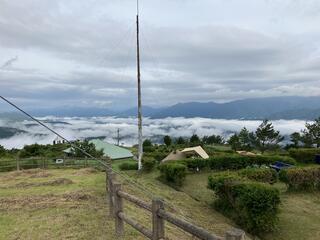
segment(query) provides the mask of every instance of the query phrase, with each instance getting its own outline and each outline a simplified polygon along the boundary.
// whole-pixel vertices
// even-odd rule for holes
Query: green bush
[[[159,166],[159,168],[161,175],[160,177],[166,181],[166,182],[171,183],[177,186],[181,186],[183,183],[186,176],[187,171],[187,167],[185,165],[176,163],[164,163]]]
[[[314,148],[301,148],[293,149],[293,148],[289,150],[289,152],[290,156],[296,160],[301,163],[314,163],[315,161],[315,156],[316,154],[320,154],[320,149]]]
[[[279,179],[288,185],[288,190],[297,191],[309,191],[320,190],[320,167],[307,167],[305,168],[292,168],[281,170],[279,174]]]
[[[212,175],[208,180],[208,188],[212,190],[217,194],[218,198],[215,202],[215,207],[233,219],[241,226],[247,230],[255,234],[272,231],[275,227],[278,221],[278,217],[277,217],[280,201],[280,195],[279,190],[270,186],[260,183],[246,182],[233,175],[228,174],[226,175],[220,175],[213,177]]]
[[[143,159],[142,165],[142,169],[147,172],[149,172],[153,170],[156,164],[156,160],[152,159]]]
[[[180,163],[186,165],[190,170],[194,170],[198,168],[199,170],[207,168],[207,169],[220,170],[236,170],[257,165],[259,166],[264,165],[269,165],[274,163],[280,161],[291,164],[296,164],[295,160],[290,157],[273,155],[263,155],[249,156],[245,156],[234,154],[226,154],[224,155],[217,156],[207,159],[190,159],[175,161],[176,163]]]
[[[276,182],[278,178],[276,170],[269,168],[247,168],[249,169],[244,169],[239,171],[239,175],[255,181],[268,183],[272,184]]]
[[[126,170],[138,170],[138,163],[136,162],[123,162],[125,163],[121,163],[119,166],[119,169],[123,171]]]

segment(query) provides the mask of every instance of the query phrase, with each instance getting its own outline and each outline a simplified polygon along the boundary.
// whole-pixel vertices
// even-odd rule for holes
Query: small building
[[[66,143],[67,142],[63,139],[57,136],[53,141],[53,145],[62,144]]]
[[[106,142],[99,139],[94,139],[89,141],[89,142],[94,144],[96,149],[98,150],[102,150],[103,152],[103,156],[106,157],[107,157],[113,160],[123,159],[128,158],[132,158],[133,156],[132,152],[125,148],[114,145]],[[72,153],[71,148],[69,148],[63,151],[63,152],[69,155]]]
[[[196,146],[198,147],[194,147],[186,148],[180,151],[178,150],[171,152],[167,157],[162,160],[162,162],[178,160],[181,160],[189,158],[197,158],[208,159],[209,157],[209,156],[201,146]]]

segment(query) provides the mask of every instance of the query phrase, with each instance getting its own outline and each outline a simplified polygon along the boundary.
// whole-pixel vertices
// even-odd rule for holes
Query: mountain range
[[[320,97],[299,97],[293,96],[291,97],[281,97],[255,98],[233,101],[225,103],[205,102],[193,102],[179,103],[168,107],[156,108],[148,106],[143,106],[143,115],[146,117],[155,118],[178,117],[184,117],[188,118],[195,117],[213,118],[220,119],[268,119],[272,120],[281,119],[295,119],[312,120],[320,116]],[[129,117],[135,117],[137,114],[137,108],[131,108],[124,111],[120,111],[100,108],[70,107],[65,107],[61,108],[36,110],[36,109],[29,111],[34,115],[38,117],[52,115],[62,117],[68,116],[79,117],[104,116]],[[5,115],[6,114],[0,114],[0,118]]]

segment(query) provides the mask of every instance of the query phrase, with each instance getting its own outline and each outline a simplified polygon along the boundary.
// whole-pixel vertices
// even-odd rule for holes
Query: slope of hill
[[[212,118],[235,119],[259,119],[268,118],[274,115],[274,118],[280,119],[285,117],[288,119],[314,119],[314,114],[317,110],[312,109],[320,109],[320,97],[274,97],[270,98],[248,99],[219,104],[214,102],[202,103],[193,102],[187,103],[180,103],[167,108],[152,115],[153,118],[176,117],[205,117]],[[309,110],[304,114],[300,113],[306,109]]]

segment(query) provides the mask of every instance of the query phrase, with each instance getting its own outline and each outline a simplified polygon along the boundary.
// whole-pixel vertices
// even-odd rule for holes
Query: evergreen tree
[[[242,128],[238,136],[239,140],[239,142],[241,150],[249,151],[252,150],[252,149],[256,142],[256,138],[254,133],[247,131],[249,130],[245,127],[243,128]]]
[[[176,144],[181,145],[185,144],[186,141],[185,140],[183,137],[178,137],[180,138],[176,139]]]
[[[168,147],[172,144],[172,140],[170,136],[166,135],[166,137],[165,135],[163,140],[166,146]]]
[[[260,125],[256,131],[255,136],[256,134],[256,144],[259,150],[263,153],[268,149],[271,149],[275,147],[278,147],[278,144],[285,139],[281,136],[279,131],[275,131],[275,130],[272,123],[268,120],[264,120]]]
[[[306,123],[306,130],[304,131],[305,137],[304,141],[308,144],[311,142],[311,144],[315,144],[317,147],[318,149],[320,146],[320,117],[316,119],[315,120],[313,123]]]
[[[290,135],[290,140],[293,144],[291,145],[296,148],[297,147],[298,147],[300,142],[302,139],[302,137],[299,132],[295,132]]]
[[[192,145],[197,145],[201,143],[199,136],[195,134],[193,134],[190,139],[191,146]]]
[[[229,138],[228,143],[234,151],[236,151],[240,149],[241,147],[240,141],[239,140],[239,136],[236,134],[233,135]]]
[[[6,154],[6,150],[1,144],[0,146],[0,157],[2,157]]]

